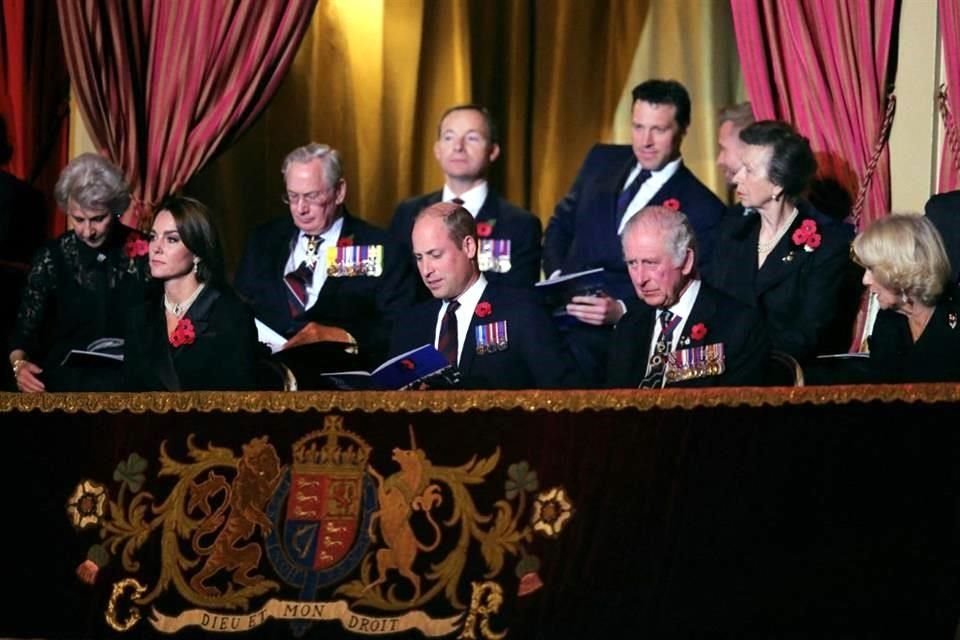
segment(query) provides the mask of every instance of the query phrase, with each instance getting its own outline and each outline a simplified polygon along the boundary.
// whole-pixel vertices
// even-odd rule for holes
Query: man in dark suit
[[[957,283],[960,272],[960,190],[932,195],[925,205],[925,213],[940,233],[943,239],[947,254],[951,264],[952,274],[952,282]]]
[[[762,383],[769,352],[769,344],[760,313],[701,281],[696,272],[696,242],[693,230],[684,214],[652,205],[644,209],[627,223],[622,240],[624,259],[635,291],[644,303],[632,308],[616,326],[610,352],[607,383],[611,387],[646,388],[756,385]]]
[[[711,255],[715,231],[725,209],[724,204],[683,165],[680,147],[690,121],[690,99],[685,88],[675,81],[649,80],[633,88],[632,145],[597,145],[590,151],[570,191],[557,206],[546,230],[543,252],[544,273],[553,276],[600,267],[606,270],[607,296],[577,296],[567,311],[580,322],[566,333],[566,337],[579,366],[590,379],[599,383],[602,378],[611,328],[620,318],[635,297],[622,258],[620,236],[625,223],[646,205],[659,205],[686,212],[701,248],[701,262]]]
[[[413,251],[421,278],[435,299],[414,306],[394,328],[390,353],[400,354],[425,344],[432,344],[461,370],[463,386],[470,388],[505,389],[574,387],[579,382],[570,363],[563,354],[558,334],[551,320],[529,290],[506,288],[488,281],[477,265],[478,246],[475,220],[465,208],[452,203],[437,203],[417,214],[412,234]]]
[[[491,283],[528,288],[540,279],[541,239],[542,232],[540,220],[529,212],[511,204],[488,187],[487,176],[490,166],[500,155],[496,125],[485,107],[467,104],[452,107],[443,114],[438,129],[438,138],[434,146],[434,154],[445,176],[445,183],[442,190],[408,199],[397,206],[389,229],[395,241],[409,251],[414,218],[419,211],[438,202],[454,202],[463,206],[476,219],[479,239],[478,258],[480,269]],[[421,288],[422,299],[430,298],[428,292]]]
[[[347,186],[343,176],[338,152],[325,145],[313,143],[293,150],[284,161],[282,171],[287,188],[283,200],[288,203],[291,215],[276,219],[257,228],[249,240],[236,275],[235,287],[254,309],[260,339],[275,351],[314,342],[335,342],[356,343],[363,363],[375,365],[384,359],[394,317],[413,302],[415,282],[408,258],[390,239],[387,233],[349,214],[344,204]]]

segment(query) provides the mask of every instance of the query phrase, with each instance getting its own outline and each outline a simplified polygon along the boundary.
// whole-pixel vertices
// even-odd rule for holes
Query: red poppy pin
[[[488,316],[492,313],[492,305],[488,302],[484,301],[479,303],[476,307],[475,312],[476,316],[480,318],[484,318]]]
[[[347,237],[342,237],[338,239],[337,244],[338,247],[342,247],[353,246],[354,240],[352,236],[345,236]]]
[[[708,330],[705,324],[701,322],[694,325],[691,329],[690,335],[692,340],[699,341],[704,339],[708,333]]]
[[[490,237],[492,233],[493,229],[493,225],[489,223],[485,222],[481,222],[476,224],[477,235],[483,238]]]
[[[123,248],[124,254],[131,259],[142,256],[147,255],[149,251],[149,242],[137,233],[130,233],[127,238]]]
[[[662,206],[667,209],[674,211],[680,211],[681,204],[679,200],[675,198],[669,198],[662,203]]]
[[[403,368],[409,370],[414,370],[416,367],[414,361],[408,358],[404,358],[400,363]]]
[[[179,319],[173,332],[169,337],[170,344],[174,347],[178,347],[191,344],[195,341],[196,335],[194,326],[192,322],[188,317]]]
[[[800,246],[807,252],[812,252],[820,246],[822,239],[821,235],[817,231],[817,224],[811,219],[805,219],[792,235],[792,240],[795,245]]]

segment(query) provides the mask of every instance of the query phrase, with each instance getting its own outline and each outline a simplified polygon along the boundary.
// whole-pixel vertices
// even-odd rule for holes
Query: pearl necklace
[[[795,207],[793,213],[779,225],[772,239],[766,243],[761,243],[758,238],[757,251],[758,249],[758,254],[767,254],[771,252],[779,242],[787,230],[792,224],[799,213],[799,209]]]
[[[187,311],[199,295],[206,285],[202,282],[187,299],[179,303],[175,303],[171,301],[165,291],[164,296],[164,305],[166,310],[174,316],[178,318],[182,317]]]

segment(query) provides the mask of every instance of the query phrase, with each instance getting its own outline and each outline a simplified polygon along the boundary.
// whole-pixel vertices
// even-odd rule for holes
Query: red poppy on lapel
[[[493,228],[492,224],[485,222],[481,222],[476,224],[477,236],[485,238],[491,236]]]
[[[702,340],[707,336],[708,330],[705,324],[701,322],[694,325],[691,329],[690,335],[692,340],[698,341]]]
[[[345,236],[347,237],[342,237],[338,239],[337,244],[338,247],[342,247],[353,246],[354,242],[353,236]]]
[[[667,209],[674,211],[679,211],[681,207],[681,204],[679,200],[675,198],[669,198],[662,203],[662,206]]]
[[[142,256],[147,255],[149,251],[149,244],[147,240],[142,237],[139,233],[130,233],[127,238],[123,248],[125,256],[131,259]]]
[[[822,238],[817,231],[817,224],[811,219],[805,219],[792,235],[792,240],[795,245],[803,247],[805,251],[812,252],[820,246]]]
[[[475,313],[477,317],[482,318],[489,316],[492,312],[492,307],[489,302],[483,301],[485,302],[481,302],[476,306]]]
[[[169,337],[169,341],[172,346],[177,347],[194,343],[196,336],[194,325],[188,317],[179,319],[173,332]]]
[[[412,370],[415,369],[415,364],[410,358],[404,358],[400,363],[402,367],[408,370]]]

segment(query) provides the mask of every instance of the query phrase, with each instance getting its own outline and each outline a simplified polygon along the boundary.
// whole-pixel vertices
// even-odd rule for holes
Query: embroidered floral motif
[[[173,332],[169,337],[169,341],[172,346],[177,347],[194,343],[196,336],[194,325],[189,318],[180,318]]]
[[[691,329],[690,335],[693,340],[698,341],[702,340],[707,336],[708,330],[705,324],[701,322],[694,325]]]
[[[669,198],[662,203],[662,206],[667,209],[674,211],[680,211],[681,204],[679,200],[675,198]]]
[[[492,313],[492,305],[488,302],[484,301],[477,304],[475,311],[476,316],[480,318],[484,318],[488,316]]]
[[[812,252],[820,246],[822,238],[818,232],[816,223],[811,219],[805,219],[792,235],[792,240],[796,246],[802,246],[806,252]]]
[[[74,527],[82,529],[98,525],[104,514],[107,497],[105,486],[89,480],[83,480],[75,489],[66,506],[67,513]]]
[[[487,222],[479,222],[476,226],[478,236],[483,238],[490,237],[492,233],[493,229],[493,225]]]
[[[555,487],[547,491],[540,493],[534,501],[531,522],[534,530],[550,538],[557,537],[573,514],[573,508],[562,487]]]
[[[538,489],[538,483],[537,472],[529,470],[529,464],[525,461],[521,461],[510,465],[507,472],[508,478],[505,484],[506,494],[508,500],[514,499],[521,491],[531,493]]]

